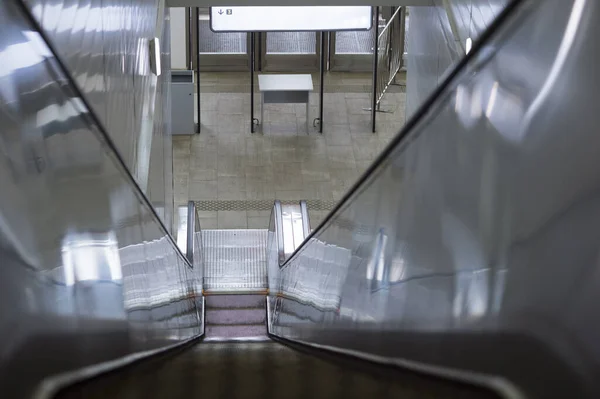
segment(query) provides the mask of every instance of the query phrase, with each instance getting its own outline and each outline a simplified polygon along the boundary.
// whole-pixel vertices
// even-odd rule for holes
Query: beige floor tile
[[[189,199],[194,201],[199,200],[217,200],[217,183],[216,179],[211,181],[190,181],[189,192]]]
[[[303,199],[309,200],[314,199],[325,200],[329,200],[333,199],[333,187],[330,181],[324,181],[320,182],[305,182],[303,190],[304,194]]]
[[[243,176],[243,172],[246,166],[245,163],[244,150],[241,150],[237,153],[232,154],[231,148],[226,154],[222,154],[220,148],[219,151],[217,165],[217,173],[219,177],[238,177]]]
[[[349,119],[348,115],[346,111],[332,111],[334,112],[324,110],[323,121],[324,119],[324,130],[326,130],[329,125],[334,124],[334,125],[341,124],[349,124]]]
[[[324,130],[323,137],[325,138],[327,146],[334,145],[352,145],[350,129],[348,124],[341,124],[337,125],[325,125]]]
[[[370,115],[370,111],[368,110],[371,106],[371,102],[370,98],[345,98],[347,110],[348,115]]]
[[[248,228],[246,211],[218,211],[218,216],[217,220],[219,229],[233,229]]]
[[[354,156],[356,161],[371,161],[375,159],[379,154],[381,150],[381,145],[378,137],[365,137],[363,138],[353,137],[353,150]]]
[[[270,217],[272,211],[270,210],[248,210],[247,213],[248,217]]]
[[[327,144],[324,136],[320,134],[314,134],[310,135],[299,135],[296,141],[297,148],[301,151],[305,153],[312,154],[326,154],[327,150]]]
[[[274,163],[274,182],[276,191],[301,190],[303,181],[302,174],[302,163],[298,162],[294,162],[292,163]]]
[[[199,221],[201,229],[205,230],[206,229],[218,229],[218,221],[217,217],[213,217],[215,218],[199,218]]]
[[[356,169],[358,173],[359,177],[360,176],[372,165],[372,161],[362,161],[356,163]]]
[[[290,123],[295,123],[297,118],[296,113],[293,107],[293,104],[282,104],[285,105],[292,106],[292,108],[283,110],[269,109],[271,105],[267,106],[265,113],[265,122],[278,123],[283,123],[281,124]]]
[[[217,171],[218,165],[216,152],[202,151],[201,153],[194,155],[190,162],[190,180],[198,181],[211,180],[215,180],[217,177]]]
[[[276,190],[275,195],[276,193],[276,199],[281,200],[297,200],[297,201],[305,199],[305,192],[302,190]]]
[[[240,114],[220,113],[216,124],[219,135],[232,134],[241,134],[245,132],[245,122],[249,121],[249,116],[245,114]]]
[[[248,111],[244,109],[244,102],[242,98],[238,96],[232,96],[224,93],[218,97],[217,108],[216,110],[220,116],[243,115]],[[229,95],[228,99],[223,97]]]
[[[299,131],[297,120],[294,115],[294,120],[289,122],[265,122],[264,127],[263,134],[270,136],[294,136],[298,135]],[[304,127],[301,132],[305,132]]]
[[[361,115],[350,115],[349,118],[350,135],[355,136],[366,137],[373,136],[372,127],[371,116],[368,114]]]
[[[354,155],[354,150],[353,146],[329,146],[327,151],[328,157],[329,169],[350,169],[355,168],[356,161]]]
[[[245,139],[245,161],[248,166],[265,166],[272,167],[272,152],[271,139],[258,133],[246,138]]]
[[[218,111],[214,110],[208,111],[210,110],[201,110],[201,124],[205,126],[217,126],[217,123],[219,119],[219,115]]]
[[[356,169],[330,169],[332,192],[341,191],[345,191],[352,187],[358,179],[360,175],[357,173]]]
[[[268,229],[269,227],[269,221],[270,223],[269,217],[248,217],[247,226],[248,229]]]
[[[256,180],[251,178],[246,180],[246,199],[251,200],[258,200],[275,199],[275,187],[274,183],[272,179],[267,181],[261,180]]]
[[[183,175],[181,174],[173,174],[173,187],[174,193],[173,193],[175,201],[179,203],[186,203],[189,198],[189,177],[187,173]]]
[[[350,187],[349,187],[345,189],[334,189],[332,192],[333,199],[338,201],[342,199],[350,189]]]
[[[310,225],[311,229],[314,229],[318,227],[321,222],[325,219],[329,212],[327,211],[319,211],[309,210],[309,217]]]
[[[204,111],[217,111],[218,109],[218,94],[214,93],[202,93],[201,92],[200,97],[201,112]]]
[[[192,151],[195,149],[212,148],[218,144],[218,138],[216,134],[216,129],[214,134],[210,134],[210,129],[215,127],[210,126],[206,126],[206,128],[202,130],[201,134],[196,134],[191,137],[191,147]]]
[[[201,229],[214,229],[218,228],[217,219],[217,211],[197,211],[197,213]]]
[[[303,183],[312,182],[328,182],[330,179],[329,168],[329,164],[326,158],[324,157],[316,161],[301,162],[301,169],[302,179]]]
[[[272,158],[273,164],[287,162],[299,162],[299,158],[297,152],[297,148],[293,147],[287,148],[278,148],[272,150]]]
[[[250,179],[260,181],[272,182],[274,177],[274,169],[272,165],[254,166],[256,165],[246,165],[243,172],[246,178],[246,179]]]
[[[243,177],[233,176],[219,176],[218,181],[218,200],[225,200],[246,199],[246,178],[242,176]]]

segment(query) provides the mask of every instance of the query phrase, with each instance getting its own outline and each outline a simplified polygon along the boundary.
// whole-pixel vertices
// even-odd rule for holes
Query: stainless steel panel
[[[279,275],[270,276],[270,331],[283,337],[426,371],[490,386],[511,396],[600,398],[600,355],[598,314],[600,296],[598,273],[600,222],[600,137],[597,133],[600,47],[600,3],[587,0],[533,0],[512,3],[497,29],[481,48],[474,49],[464,67],[446,83],[434,102],[398,138],[372,172],[283,267]]]
[[[165,225],[171,227],[173,214],[172,185],[172,166],[169,122],[170,83],[169,79],[170,61],[168,54],[170,39],[168,22],[164,23],[160,0],[23,0],[56,51],[59,58],[66,64],[68,71],[110,135],[125,163],[154,205],[163,209]],[[158,36],[162,47],[161,61],[163,73],[158,77],[152,73],[150,66],[150,40]]]
[[[96,118],[85,105],[97,93],[91,88],[83,98],[63,73],[63,69],[19,2],[10,0],[0,3],[0,188],[0,342],[0,389],[5,397],[16,398],[43,393],[73,378],[101,370],[97,363],[121,364],[149,351],[159,350],[195,337],[202,332],[196,301],[198,284],[192,271],[125,167],[115,155]],[[85,13],[99,9],[99,4],[78,8],[78,4],[67,4],[68,13],[58,13],[79,29],[94,29],[96,21]],[[93,56],[95,44],[84,36],[79,55],[79,65],[102,66],[101,58]],[[58,12],[48,4],[39,11],[49,19]],[[60,24],[53,29],[58,38],[64,31]],[[79,19],[79,10],[88,16]]]
[[[446,73],[454,64],[464,56],[468,40],[474,42],[505,6],[509,0],[431,0],[431,5],[426,7],[410,7],[411,28],[407,35],[408,48],[407,53],[407,91],[406,112],[407,116],[412,115],[425,100],[443,80]]]

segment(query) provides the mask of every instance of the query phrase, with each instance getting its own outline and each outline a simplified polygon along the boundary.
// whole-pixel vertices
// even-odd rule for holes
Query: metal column
[[[371,108],[372,128],[372,132],[375,133],[376,129],[377,87],[378,47],[378,39],[379,33],[378,29],[379,19],[379,7],[374,5],[374,24],[373,28],[374,36],[373,59],[373,66],[372,89],[372,103]]]
[[[251,47],[250,56],[250,104],[251,133],[255,132],[254,104],[254,79],[255,57],[255,33],[251,31],[250,36]],[[262,119],[259,123],[263,123]]]
[[[324,81],[325,59],[325,52],[326,54],[325,45],[325,32],[320,32],[321,45],[320,70],[320,91],[319,114],[319,133],[323,134],[323,110],[324,88]]]
[[[196,82],[197,116],[197,120],[196,133],[201,133],[201,115],[200,92],[200,53],[199,42],[200,38],[199,15],[200,14],[199,7],[195,7],[195,19],[196,33],[195,44],[196,66]]]

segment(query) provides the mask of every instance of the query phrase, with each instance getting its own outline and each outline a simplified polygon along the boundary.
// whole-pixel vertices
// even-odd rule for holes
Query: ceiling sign
[[[372,8],[368,6],[279,6],[273,7],[269,6],[251,7],[247,6],[231,7],[225,6],[221,7],[211,7],[211,29],[216,32],[248,32],[257,31],[261,32],[274,31],[331,31],[354,30],[369,30],[372,25]]]

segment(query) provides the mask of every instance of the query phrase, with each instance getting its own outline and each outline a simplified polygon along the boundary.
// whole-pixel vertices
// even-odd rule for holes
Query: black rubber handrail
[[[189,262],[193,268],[194,262],[194,240],[196,225],[195,226],[196,220],[195,214],[196,216],[195,201],[188,201],[187,210],[187,221],[186,244],[186,256]]]

